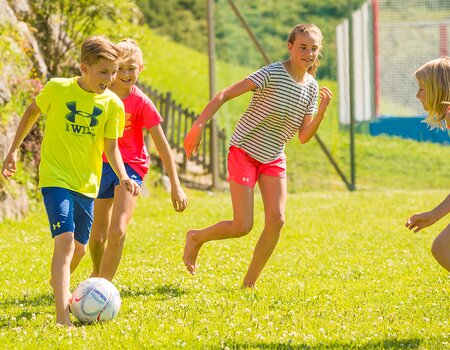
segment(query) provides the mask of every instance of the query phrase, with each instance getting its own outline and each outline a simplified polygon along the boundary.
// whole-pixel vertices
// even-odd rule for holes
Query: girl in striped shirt
[[[418,69],[415,73],[419,88],[416,97],[419,99],[428,115],[425,121],[432,128],[447,128],[450,136],[450,57],[444,56],[426,63]],[[415,232],[419,231],[426,227],[430,226],[450,212],[450,193],[440,204],[430,211],[425,212],[413,215],[407,220],[406,227]],[[450,271],[450,223],[435,239],[432,245],[432,253],[435,258],[446,270]]]
[[[315,24],[299,24],[290,32],[287,45],[291,57],[286,61],[269,64],[240,81],[219,92],[205,107],[185,138],[184,145],[187,158],[196,153],[201,142],[203,128],[224,103],[249,91],[253,91],[253,97],[247,109],[240,119],[231,138],[228,159],[228,177],[233,208],[233,219],[219,222],[204,229],[194,229],[187,232],[183,259],[189,273],[196,274],[196,259],[201,246],[208,241],[240,237],[249,233],[253,227],[254,185],[258,183],[264,205],[265,217],[265,226],[254,250],[253,257],[243,282],[243,287],[254,287],[257,279],[276,246],[284,223],[287,192],[286,179],[286,158],[284,152],[284,145],[297,134],[301,143],[306,143],[315,135],[323,119],[333,93],[326,87],[319,89],[318,84],[314,77],[319,63],[319,57],[322,46],[322,33]],[[320,95],[320,105],[316,107]]]

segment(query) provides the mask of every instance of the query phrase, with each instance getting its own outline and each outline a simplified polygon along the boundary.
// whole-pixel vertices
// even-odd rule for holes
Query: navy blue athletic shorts
[[[108,162],[103,162],[102,174],[99,192],[97,198],[104,199],[110,198],[114,198],[114,190],[116,186],[120,184],[119,179]],[[125,168],[128,176],[140,186],[142,187],[143,178],[133,169],[129,165],[125,163]]]
[[[75,240],[85,245],[88,242],[93,220],[94,198],[88,197],[77,192],[59,187],[44,187],[41,189],[50,225],[50,229],[53,237],[57,236],[65,232],[73,232]]]

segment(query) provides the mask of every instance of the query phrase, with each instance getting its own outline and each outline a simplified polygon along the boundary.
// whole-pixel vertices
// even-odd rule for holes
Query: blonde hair
[[[425,86],[426,102],[426,108],[428,115],[425,122],[433,128],[443,128],[446,111],[450,102],[450,57],[446,56],[439,57],[440,58],[427,62],[415,71],[415,76],[417,80]]]
[[[311,32],[316,33],[320,35],[322,42],[323,36],[321,31],[316,25],[312,24],[297,24],[292,30],[288,37],[288,42],[292,44],[293,44],[296,38],[296,34],[299,33],[309,33]],[[319,59],[317,58],[314,62],[314,64],[308,69],[308,73],[314,76],[315,76],[320,63]],[[319,49],[321,51],[322,47],[321,45]]]
[[[143,64],[143,57],[142,52],[138,45],[133,39],[127,38],[122,40],[117,44],[117,45],[121,52],[120,57],[121,60],[127,60],[133,57],[137,57],[140,63],[140,68],[142,68]]]
[[[80,62],[84,64],[92,65],[96,63],[101,59],[105,59],[113,62],[119,59],[120,52],[117,46],[105,37],[103,36],[91,36],[86,39],[82,44]]]

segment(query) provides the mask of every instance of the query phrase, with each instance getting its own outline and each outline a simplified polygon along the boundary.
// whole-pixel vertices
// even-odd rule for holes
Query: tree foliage
[[[291,29],[298,23],[312,22],[320,27],[324,35],[324,50],[318,77],[336,79],[336,65],[335,26],[349,14],[349,0],[328,1],[324,0],[304,0],[295,2],[288,0],[233,0],[236,6],[250,26],[258,40],[273,61],[285,59],[287,55],[286,40]],[[161,34],[170,36],[173,40],[202,52],[206,52],[207,46],[206,0],[135,0],[143,13],[147,23]],[[215,25],[217,58],[229,62],[253,67],[263,65],[264,61],[232,10],[227,0],[215,0]],[[357,9],[365,0],[352,0],[352,6]]]
[[[76,70],[78,58],[78,49],[84,39],[95,31],[98,21],[106,17],[120,24],[120,22],[130,20],[138,14],[134,3],[128,1],[112,0],[34,0],[29,2],[33,15],[31,24],[35,29],[36,33],[35,35],[39,43],[50,76],[64,75],[72,73]]]

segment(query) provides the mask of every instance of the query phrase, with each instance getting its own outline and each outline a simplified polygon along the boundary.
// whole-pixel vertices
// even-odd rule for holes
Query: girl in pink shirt
[[[123,135],[118,141],[124,164],[131,179],[142,185],[143,178],[147,174],[149,166],[149,157],[143,137],[143,128],[148,129],[170,179],[171,187],[171,196],[174,209],[179,212],[184,211],[188,203],[187,197],[180,185],[175,163],[168,143],[161,126],[162,118],[152,102],[135,84],[143,67],[142,53],[137,44],[132,39],[124,39],[117,45],[122,51],[122,57],[115,82],[109,88],[123,100],[125,108],[125,126]],[[137,203],[137,198],[129,194],[119,186],[115,175],[111,170],[106,158],[104,158],[103,171],[99,194],[95,200],[94,209],[94,219],[89,244],[90,252],[93,263],[92,277],[102,277],[112,281],[121,259],[127,226],[130,221]]]

